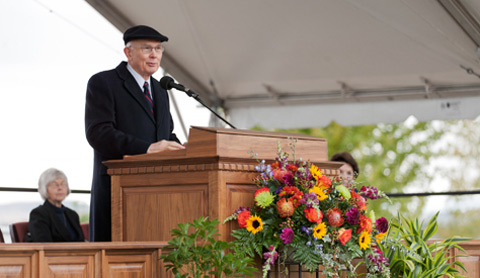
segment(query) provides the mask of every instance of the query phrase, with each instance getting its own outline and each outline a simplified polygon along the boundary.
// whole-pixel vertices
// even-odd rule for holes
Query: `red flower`
[[[339,241],[340,241],[342,245],[344,245],[351,239],[352,229],[347,229],[341,228],[339,231]]]
[[[362,233],[360,232],[366,231],[367,233],[371,233],[372,231],[372,220],[368,217],[365,215],[361,215],[360,217],[360,221],[359,226],[357,229],[357,233]]]
[[[295,172],[298,170],[298,167],[294,165],[289,164],[288,166],[287,164],[287,167],[290,171]]]
[[[250,211],[244,210],[246,211],[243,211],[239,214],[237,216],[237,220],[240,228],[245,228],[246,226],[246,220],[250,218],[251,214],[250,215]]]
[[[344,224],[344,219],[342,215],[342,211],[338,208],[328,209],[327,215],[328,221],[330,225],[335,227],[339,227]]]
[[[284,198],[281,198],[277,203],[277,210],[281,218],[292,216],[294,212],[294,207],[292,202]]]
[[[326,176],[322,176],[318,179],[317,184],[317,186],[322,186],[328,188],[329,188],[331,184],[331,180]]]
[[[258,196],[257,195],[263,192],[268,191],[270,190],[266,187],[262,187],[264,188],[261,188],[255,191],[254,198]]]
[[[290,203],[291,201],[295,207],[295,208],[299,206],[301,204],[300,202],[303,196],[303,192],[300,191],[297,187],[293,186],[285,186],[279,194],[280,197],[282,197],[286,195],[294,195],[289,198]]]
[[[352,189],[351,194],[352,200],[356,203],[354,203],[358,208],[358,209],[362,210],[366,210],[366,202],[365,198],[361,196],[361,195],[357,193],[353,190]]]
[[[276,170],[275,168],[273,175],[274,179],[278,180],[279,181],[283,182],[284,178],[284,177],[288,172],[287,170],[278,168]]]
[[[322,222],[323,215],[321,211],[314,208],[306,208],[307,209],[304,209],[305,216],[309,222],[318,223]]]

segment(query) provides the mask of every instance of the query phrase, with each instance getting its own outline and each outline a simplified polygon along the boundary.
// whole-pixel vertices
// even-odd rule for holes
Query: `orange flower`
[[[305,216],[309,222],[318,223],[322,222],[323,215],[321,211],[314,208],[307,208],[305,209],[304,210]]]
[[[328,209],[327,215],[328,221],[330,225],[335,227],[339,227],[344,224],[344,219],[342,215],[342,211],[338,208]]]
[[[281,198],[277,203],[277,210],[281,218],[292,216],[294,212],[294,207],[292,202],[284,198]]]
[[[245,228],[246,226],[246,221],[250,218],[251,214],[250,211],[245,210],[247,211],[242,211],[241,213],[237,215],[237,220],[240,228]]]
[[[340,241],[342,245],[344,245],[351,239],[352,229],[347,229],[341,228],[339,231],[339,241]]]
[[[361,215],[360,217],[360,221],[359,225],[357,229],[357,233],[365,232],[370,233],[372,232],[372,220],[368,217],[365,215]]]

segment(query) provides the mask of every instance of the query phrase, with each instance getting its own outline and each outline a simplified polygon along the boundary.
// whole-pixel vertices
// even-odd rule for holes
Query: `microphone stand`
[[[238,129],[234,126],[221,116],[208,106],[200,99],[199,95],[192,90],[187,88],[181,91],[184,91],[189,97],[193,97],[196,100],[206,108],[210,111],[217,117],[234,129]]]

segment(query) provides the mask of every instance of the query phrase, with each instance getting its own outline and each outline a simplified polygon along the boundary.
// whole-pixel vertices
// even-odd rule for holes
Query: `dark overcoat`
[[[111,190],[110,177],[107,173],[107,168],[101,162],[114,159],[122,159],[124,155],[145,154],[150,144],[165,139],[179,142],[173,131],[173,122],[169,108],[169,100],[167,92],[162,88],[157,80],[150,78],[154,105],[154,116],[151,112],[142,90],[128,70],[126,62],[122,62],[115,69],[98,73],[91,77],[87,86],[85,117],[85,127],[87,140],[94,150],[94,165],[91,195],[89,229],[90,227],[90,241],[111,241]]]
[[[30,242],[62,242],[85,241],[81,228],[78,214],[75,211],[65,207],[65,217],[73,229],[76,235],[76,236],[73,240],[67,228],[50,204],[48,204],[46,200],[44,204],[32,210],[30,214],[28,226],[29,232],[23,241]]]

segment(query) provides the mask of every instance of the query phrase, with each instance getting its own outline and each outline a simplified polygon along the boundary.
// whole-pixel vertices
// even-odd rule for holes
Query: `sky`
[[[93,164],[93,151],[86,140],[84,130],[84,113],[86,86],[89,78],[95,73],[114,68],[124,59],[122,34],[83,0],[0,0],[0,90],[1,94],[0,111],[0,123],[2,130],[0,142],[3,149],[0,164],[2,171],[2,179],[0,187],[20,187],[37,188],[38,178],[43,171],[50,167],[54,167],[64,171],[68,178],[71,189],[90,190]],[[175,98],[180,109],[187,129],[192,125],[207,126],[210,112],[180,91],[170,93],[171,99]],[[15,202],[34,201],[43,202],[38,193],[10,193],[0,192],[0,205]],[[172,104],[171,110],[175,123],[175,132],[183,143],[187,139],[180,125]],[[66,201],[89,202],[89,194],[71,194]],[[164,74],[162,69],[153,76],[158,80]]]

